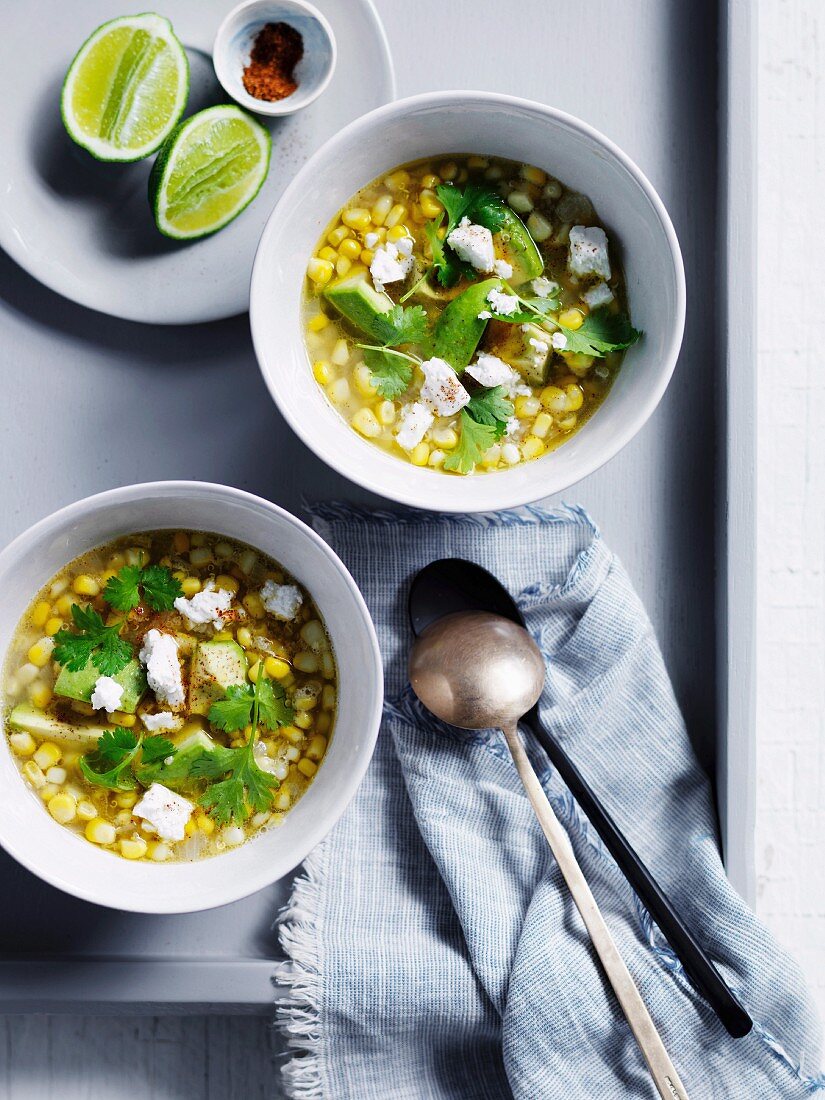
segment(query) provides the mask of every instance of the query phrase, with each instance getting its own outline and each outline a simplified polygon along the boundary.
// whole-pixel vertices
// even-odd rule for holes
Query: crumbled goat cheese
[[[523,426],[517,417],[510,417],[506,422],[505,435],[508,437],[513,437],[520,434]]]
[[[159,783],[152,783],[143,796],[132,809],[133,815],[144,819],[161,839],[173,841],[183,840],[185,833],[185,828],[194,810],[194,804]]]
[[[491,311],[487,310],[483,310],[477,314],[477,318],[484,320],[491,319],[492,315]]]
[[[223,616],[230,609],[232,595],[230,591],[216,587],[211,579],[203,588],[190,599],[183,597],[176,598],[174,604],[175,609],[188,621],[189,625],[194,627],[211,623],[216,630],[222,629],[224,624]]]
[[[100,676],[96,681],[90,701],[92,706],[95,710],[104,709],[109,713],[116,711],[120,705],[125,688],[112,677],[108,676]]]
[[[385,284],[402,280],[408,275],[413,263],[412,256],[401,251],[399,245],[403,242],[394,243],[388,242],[375,250],[374,256],[370,266],[370,270],[375,288],[380,292],[384,289]]]
[[[508,316],[514,313],[518,310],[519,303],[518,298],[514,295],[509,295],[497,288],[493,288],[487,296],[486,300],[492,307],[494,313],[504,316]]]
[[[294,585],[282,585],[268,579],[259,591],[265,609],[276,618],[285,621],[294,620],[303,602],[303,596],[299,588]]]
[[[503,259],[495,259],[493,266],[493,272],[502,279],[509,279],[513,273],[512,265]]]
[[[396,439],[399,446],[406,451],[411,451],[421,442],[434,421],[434,415],[423,403],[416,402],[405,406],[401,411]]]
[[[396,242],[396,244],[398,251],[402,256],[409,257],[412,253],[414,245],[413,239],[409,237],[405,237]]]
[[[553,348],[557,350],[563,350],[567,345],[567,336],[561,332],[554,332],[552,335],[551,340]]]
[[[543,276],[540,276],[532,280],[531,285],[533,291],[537,297],[544,298],[552,297],[559,288],[558,283]]]
[[[364,242],[367,249],[374,249],[379,242],[380,239],[378,234],[374,232],[370,232],[365,235]]]
[[[178,644],[175,638],[156,629],[150,629],[145,636],[139,657],[146,669],[148,683],[159,701],[164,701],[173,707],[181,705],[185,696],[178,653]]]
[[[461,383],[454,369],[445,360],[438,358],[431,358],[420,365],[426,379],[420,390],[421,401],[435,414],[441,416],[451,416],[459,412],[470,400],[470,395]]]
[[[600,281],[588,290],[583,296],[583,300],[591,310],[596,309],[613,301],[614,297],[613,292],[605,283]]]
[[[570,251],[568,265],[570,269],[576,276],[597,275],[604,279],[610,279],[611,273],[608,252],[607,238],[604,230],[598,227],[585,227],[577,224],[571,228],[569,234]]]
[[[549,351],[549,344],[544,340],[531,337],[528,342],[530,346],[534,348],[539,355],[546,355]]]
[[[456,228],[449,234],[447,241],[462,261],[467,262],[477,270],[483,272],[492,272],[495,262],[495,257],[492,234],[490,230],[485,227],[471,223],[468,218],[464,217]]]
[[[179,728],[182,723],[181,718],[175,716],[169,711],[161,711],[153,714],[145,713],[141,713],[140,717],[144,726],[148,731],[152,732],[172,730]]]
[[[477,360],[466,368],[466,373],[484,387],[509,386],[517,385],[520,376],[512,367],[496,356],[486,353],[479,353]]]

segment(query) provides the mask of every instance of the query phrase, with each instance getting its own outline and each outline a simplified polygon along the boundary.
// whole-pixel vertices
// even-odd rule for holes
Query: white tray
[[[753,12],[749,1],[597,0],[574,6],[522,0],[517,19],[496,0],[420,0],[415,4],[379,0],[404,95],[441,87],[480,87],[538,98],[583,117],[619,143],[651,178],[669,209],[684,251],[688,283],[688,321],[683,352],[669,393],[645,430],[609,465],[565,496],[588,507],[623,560],[653,620],[697,749],[716,774],[726,858],[735,886],[749,898],[753,892],[753,531],[754,423],[753,286]],[[54,296],[0,254],[0,345],[3,351],[4,398],[0,419],[5,460],[0,485],[0,540],[5,541],[49,511],[81,496],[122,483],[172,477],[193,477],[238,484],[300,512],[303,499],[368,499],[304,451],[274,411],[257,372],[245,318],[185,330],[150,328],[101,317]],[[270,1012],[276,940],[270,924],[289,883],[281,883],[241,903],[205,914],[167,918],[126,915],[89,906],[54,892],[0,854],[6,904],[0,908],[0,1011]]]

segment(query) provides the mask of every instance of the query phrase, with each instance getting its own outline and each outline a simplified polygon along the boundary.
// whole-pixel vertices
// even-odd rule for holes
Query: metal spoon
[[[480,610],[447,615],[425,629],[416,641],[410,654],[409,669],[411,686],[423,703],[441,720],[466,729],[501,728],[528,797],[591,938],[593,945],[644,1057],[659,1094],[665,1100],[687,1100],[687,1095],[637,988],[615,944],[576,859],[567,834],[558,821],[529,762],[518,731],[518,722],[541,696],[545,677],[544,657],[525,629],[509,620]]]
[[[520,723],[533,734],[594,827],[608,850],[648,910],[682,964],[688,979],[710,1004],[728,1033],[737,1038],[747,1035],[753,1026],[751,1018],[614,820],[557,739],[542,724],[537,706],[532,706]],[[446,614],[459,611],[487,610],[524,626],[524,619],[511,595],[496,577],[475,563],[460,559],[441,559],[425,567],[414,577],[409,598],[409,615],[415,635]]]

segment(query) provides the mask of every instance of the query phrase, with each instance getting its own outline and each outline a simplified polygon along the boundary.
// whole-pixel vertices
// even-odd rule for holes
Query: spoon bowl
[[[466,729],[482,729],[512,725],[534,706],[543,691],[546,664],[538,647],[522,625],[483,610],[447,614],[426,628],[419,636],[412,649],[409,664],[410,681],[414,691],[431,712],[447,723]]]

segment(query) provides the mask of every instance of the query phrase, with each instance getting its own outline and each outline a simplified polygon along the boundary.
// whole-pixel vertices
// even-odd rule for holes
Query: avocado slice
[[[204,730],[198,730],[180,740],[176,745],[177,750],[167,764],[165,759],[137,768],[138,781],[144,786],[148,786],[155,782],[159,782],[173,790],[188,790],[199,785],[203,780],[190,774],[194,762],[202,757],[226,750],[219,746]]]
[[[546,331],[536,324],[515,325],[491,320],[485,340],[485,349],[499,358],[518,371],[527,384],[534,386],[543,386],[547,380],[548,368],[552,356],[551,337]],[[547,351],[542,352],[529,343],[531,339],[547,345]]]
[[[487,319],[479,318],[477,314],[491,310],[486,296],[494,289],[502,289],[502,279],[494,278],[473,284],[450,302],[438,317],[433,334],[433,356],[446,360],[459,374],[470,363],[487,326]]]
[[[77,726],[63,722],[29,704],[19,704],[13,708],[6,722],[12,731],[28,732],[33,736],[66,743],[88,746],[93,746],[106,729],[102,727],[90,726]]]
[[[541,255],[526,226],[510,207],[505,206],[501,214],[502,223],[494,238],[497,253],[513,267],[513,273],[508,281],[515,287],[541,275],[544,269],[544,265]]]
[[[382,318],[394,305],[393,301],[386,293],[377,291],[367,280],[364,274],[340,280],[327,287],[323,293],[325,298],[346,320],[365,333],[382,342],[386,337],[386,331]]]
[[[189,709],[192,713],[206,715],[214,702],[221,699],[229,686],[245,684],[248,664],[244,650],[235,641],[217,641],[199,642],[192,657],[189,693]]]
[[[72,672],[64,665],[57,678],[54,689],[56,695],[89,703],[97,680],[102,674],[90,660],[79,672]],[[118,710],[125,713],[134,713],[147,687],[145,673],[139,661],[134,657],[124,668],[113,677],[124,689],[122,698]]]

